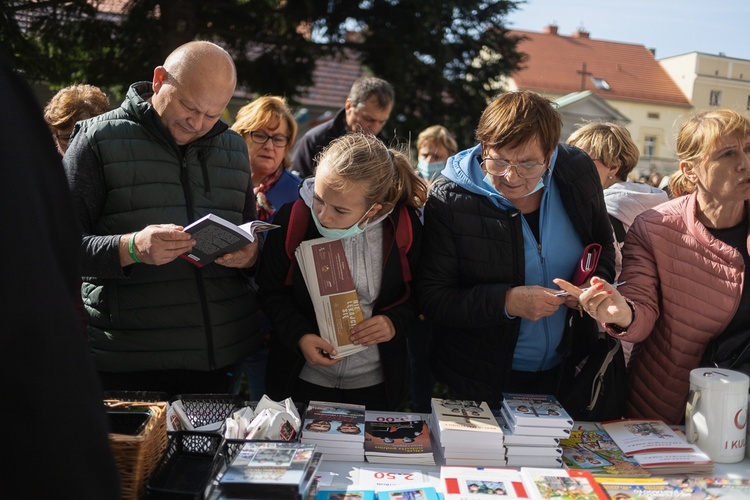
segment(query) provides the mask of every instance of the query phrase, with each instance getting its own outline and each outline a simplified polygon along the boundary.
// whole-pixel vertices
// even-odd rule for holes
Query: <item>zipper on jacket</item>
[[[204,193],[207,198],[211,198],[211,189],[210,182],[204,151],[198,151],[198,157],[204,182]]]
[[[199,296],[205,332],[206,346],[208,358],[209,370],[216,370],[216,365],[213,341],[213,335],[205,289],[200,268],[195,267],[194,271],[196,279],[196,284]],[[192,195],[190,188],[188,169],[188,164],[185,156],[178,148],[181,166],[181,177],[182,187],[186,202],[187,214],[188,221],[192,223],[195,219]]]

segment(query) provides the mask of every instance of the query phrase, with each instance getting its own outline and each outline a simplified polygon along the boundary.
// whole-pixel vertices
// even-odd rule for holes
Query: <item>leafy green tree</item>
[[[489,98],[498,90],[489,85],[519,66],[523,59],[503,26],[506,15],[520,3],[512,1],[452,0],[0,0],[0,46],[30,81],[45,82],[57,89],[75,82],[85,82],[107,88],[120,98],[131,82],[150,78],[153,70],[176,46],[193,39],[207,39],[224,45],[232,54],[238,67],[239,86],[253,93],[286,95],[293,102],[303,87],[311,85],[315,59],[326,56],[335,57],[347,48],[358,52],[369,71],[395,85],[396,103],[387,132],[398,140],[415,139],[420,130],[434,124],[443,124],[456,134],[461,146],[472,144],[475,125]]]

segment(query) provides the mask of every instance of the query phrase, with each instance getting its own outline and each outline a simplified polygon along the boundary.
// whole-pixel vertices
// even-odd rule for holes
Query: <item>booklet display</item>
[[[354,283],[341,241],[319,238],[302,242],[296,250],[295,255],[313,304],[321,337],[335,347],[338,353],[330,356],[334,360],[365,350],[365,346],[353,344],[350,339],[351,328],[364,320]]]
[[[222,255],[235,251],[255,241],[255,233],[269,230],[280,226],[258,220],[252,221],[238,226],[214,214],[208,214],[184,228],[185,232],[189,233],[196,241],[196,245],[189,251],[180,256],[184,259],[200,267],[209,264]]]

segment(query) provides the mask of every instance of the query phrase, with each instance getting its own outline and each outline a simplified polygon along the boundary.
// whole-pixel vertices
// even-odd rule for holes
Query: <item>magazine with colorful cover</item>
[[[400,412],[383,412],[366,411],[364,452],[369,463],[412,463],[435,464],[431,443],[428,423],[419,415]]]
[[[582,500],[609,499],[607,495],[591,473],[584,471],[556,469],[521,467],[521,473],[527,490],[531,498],[538,499]]]
[[[285,442],[256,442],[250,441],[246,442],[219,481],[221,489],[230,493],[261,492],[267,493],[276,492],[280,494],[302,494],[305,490],[305,478],[311,475],[309,470],[314,458],[315,445]]]
[[[569,469],[586,470],[590,472],[595,476],[603,476],[612,475],[636,477],[646,477],[651,474],[638,464],[635,459],[626,455],[603,429],[591,429],[587,430],[573,430],[570,437],[561,441],[564,462]]]
[[[705,500],[714,498],[702,486],[699,481],[686,478],[672,479],[654,478],[596,477],[597,481],[611,498],[622,499],[635,499],[677,498],[691,500]]]
[[[519,471],[512,469],[476,467],[460,467],[442,466],[440,472],[440,478],[445,500],[476,500],[492,498],[499,495],[508,498],[529,498]]]
[[[333,240],[325,238],[318,238],[301,242],[295,253],[296,258],[313,304],[321,337],[335,347],[337,351],[336,355],[329,354],[331,358],[338,359],[362,351],[368,347],[353,344],[350,339],[350,332],[353,327],[362,322],[364,318],[348,263],[341,240]]]
[[[691,452],[695,449],[682,437],[676,434],[667,424],[660,420],[638,419],[625,419],[612,421],[602,422],[601,426],[626,455],[631,456],[637,453],[656,452]]]
[[[570,429],[574,426],[574,421],[555,397],[549,394],[503,393],[503,407],[510,418],[509,425],[513,426],[534,427],[554,427]]]
[[[493,415],[487,403],[483,401],[443,399],[437,398],[432,398],[432,416],[435,427],[434,433],[438,434],[441,445],[446,448],[453,444],[468,446],[479,444],[483,446],[489,445],[502,447],[503,439],[502,429]]]

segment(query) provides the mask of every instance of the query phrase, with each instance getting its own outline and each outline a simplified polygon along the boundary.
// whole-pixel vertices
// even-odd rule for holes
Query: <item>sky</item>
[[[529,0],[507,16],[507,28],[543,32],[545,25],[556,24],[560,35],[569,36],[582,27],[589,32],[592,39],[638,44],[657,51],[655,55],[657,59],[693,52],[699,52],[717,55],[721,52],[728,57],[750,60],[750,0]]]

